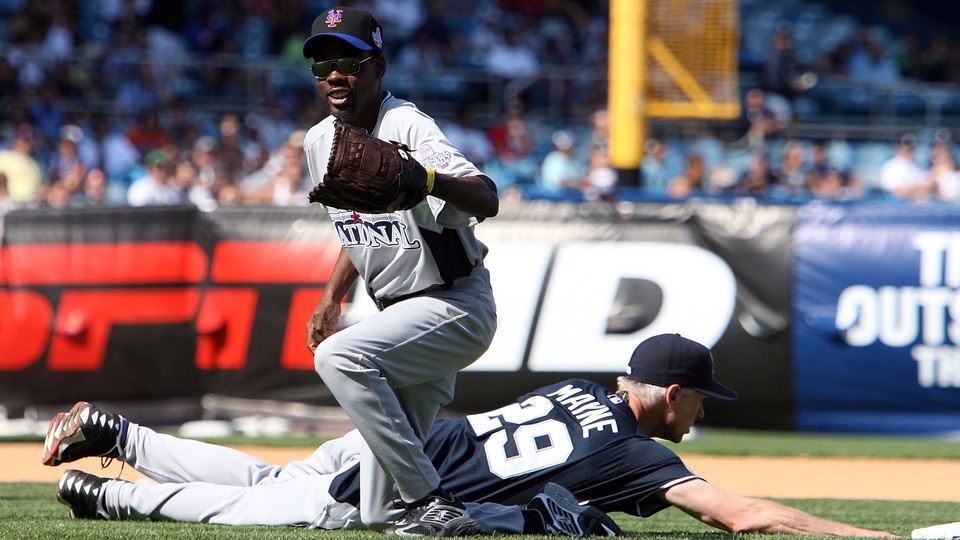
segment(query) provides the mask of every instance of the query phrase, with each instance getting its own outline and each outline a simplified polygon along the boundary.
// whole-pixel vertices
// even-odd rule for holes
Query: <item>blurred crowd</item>
[[[264,94],[251,99],[244,64],[284,62],[306,73],[310,65],[299,53],[313,17],[333,3],[316,1],[210,0],[180,1],[134,0],[51,0],[43,2],[0,0],[0,209],[99,205],[194,204],[210,209],[222,204],[303,205],[308,185],[298,146],[304,131],[326,115],[308,77],[257,84]],[[543,64],[600,64],[606,51],[606,5],[584,0],[519,1],[479,0],[345,0],[336,3],[370,8],[388,28],[384,50],[397,74],[408,68],[470,67],[504,79],[537,76]],[[255,108],[230,108],[230,103],[256,104]]]
[[[960,83],[960,49],[948,36],[941,34],[926,35],[922,38],[918,33],[909,32],[902,35],[889,37],[882,27],[863,25],[852,38],[843,41],[819,57],[816,66],[821,73],[848,76],[859,81],[887,83],[908,80],[936,83]]]
[[[267,1],[51,0],[0,0],[0,213],[16,208],[191,204],[206,210],[229,204],[306,205],[307,179],[301,148],[304,132],[325,116],[299,50],[313,17],[330,3],[316,0]],[[584,0],[342,0],[339,4],[365,7],[375,13],[387,27],[385,49],[393,73],[460,68],[477,70],[499,81],[524,81],[524,90],[500,103],[497,96],[474,96],[466,86],[436,89],[438,99],[454,100],[455,113],[437,119],[454,144],[496,181],[505,199],[550,198],[616,201],[621,187],[608,155],[609,121],[604,86],[587,82],[562,86],[568,115],[546,121],[530,114],[552,91],[537,79],[556,67],[600,69],[606,62],[608,2]],[[804,196],[852,199],[864,196],[875,186],[894,198],[955,200],[960,197],[952,135],[945,129],[925,137],[915,133],[889,145],[889,158],[903,164],[892,173],[910,180],[864,179],[844,161],[831,158],[832,141],[796,139],[788,135],[798,99],[816,88],[817,78],[839,74],[877,80],[960,81],[959,49],[940,35],[926,41],[904,34],[891,51],[868,30],[813,62],[801,62],[793,49],[789,26],[775,31],[757,85],[744,91],[743,117],[728,127],[737,137],[712,141],[723,146],[722,152],[704,153],[696,145],[655,134],[644,144],[641,176],[647,196],[677,198],[699,195]],[[304,77],[261,81],[252,86],[245,63],[302,69]],[[405,77],[391,79],[402,97]],[[262,93],[251,99],[250,87]]]
[[[142,123],[134,123],[125,131],[110,132],[103,118],[97,118],[89,136],[78,124],[65,124],[58,131],[57,143],[44,162],[37,161],[33,148],[40,136],[31,124],[19,124],[10,149],[0,150],[0,203],[4,209],[46,207],[57,208],[95,206],[138,206],[192,204],[204,210],[213,210],[221,204],[271,204],[281,206],[307,205],[305,166],[301,150],[305,130],[291,128],[286,138],[273,147],[248,134],[256,132],[247,125],[248,137],[241,136],[244,123],[237,115],[227,114],[221,120],[218,136],[200,136],[188,145],[177,144],[165,129],[144,130]],[[150,112],[145,117],[157,116]]]
[[[846,201],[864,199],[911,202],[960,202],[960,176],[952,137],[948,130],[937,130],[932,141],[926,144],[922,159],[917,153],[918,139],[914,133],[904,134],[897,142],[887,144],[876,168],[877,181],[869,182],[855,170],[837,164],[846,161],[836,155],[845,152],[831,141],[820,139],[787,139],[780,147],[755,146],[742,151],[737,156],[718,163],[709,163],[702,154],[695,151],[682,156],[663,141],[652,139],[648,141],[643,166],[648,191],[672,198],[684,198],[696,196],[747,196],[782,201],[803,201],[814,199]]]

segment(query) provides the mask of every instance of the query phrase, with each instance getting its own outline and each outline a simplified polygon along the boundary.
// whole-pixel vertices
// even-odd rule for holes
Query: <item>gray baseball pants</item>
[[[230,525],[273,525],[333,529],[362,528],[359,509],[349,504],[334,500],[329,493],[329,487],[339,471],[349,468],[359,460],[362,441],[357,430],[323,444],[305,460],[292,462],[283,467],[267,464],[254,457],[227,447],[178,438],[159,433],[131,422],[126,445],[120,458],[148,477],[133,483],[112,479],[104,485],[102,501],[112,520],[159,520]],[[484,533],[517,534],[523,532],[523,518],[519,507],[487,503],[467,503],[468,512],[479,522]]]
[[[338,332],[320,343],[315,354],[316,370],[361,434],[364,442],[360,455],[361,469],[361,515],[365,525],[372,528],[382,528],[398,518],[403,511],[392,504],[398,497],[410,503],[426,496],[440,484],[439,475],[423,449],[423,443],[440,409],[452,400],[456,374],[481,356],[491,344],[496,328],[496,310],[488,272],[484,267],[476,267],[470,276],[455,281],[452,289],[433,292],[401,301]]]

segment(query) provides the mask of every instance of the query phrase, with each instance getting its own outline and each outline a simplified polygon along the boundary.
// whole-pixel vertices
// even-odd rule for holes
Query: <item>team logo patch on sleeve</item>
[[[418,149],[423,160],[422,165],[429,167],[437,171],[441,171],[448,167],[453,157],[452,151],[445,151],[437,152],[428,144],[424,144]]]

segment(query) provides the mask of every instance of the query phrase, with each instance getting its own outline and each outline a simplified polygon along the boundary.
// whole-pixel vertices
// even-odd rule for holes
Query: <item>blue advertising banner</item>
[[[822,431],[909,433],[940,433],[960,431],[960,214],[954,206],[857,205],[853,206],[810,205],[802,208],[797,217],[794,240],[793,364],[796,430]]]

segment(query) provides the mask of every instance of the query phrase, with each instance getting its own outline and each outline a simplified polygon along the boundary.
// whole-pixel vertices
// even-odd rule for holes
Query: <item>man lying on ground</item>
[[[713,379],[713,359],[707,347],[673,333],[648,338],[637,347],[615,391],[588,380],[573,379],[540,388],[497,410],[436,422],[424,447],[449,489],[464,501],[483,533],[523,534],[613,535],[620,531],[604,512],[621,512],[646,517],[672,505],[705,523],[725,531],[852,536],[897,537],[892,534],[829,520],[768,500],[737,495],[715,487],[690,470],[674,452],[653,438],[678,442],[704,414],[703,401],[707,396],[731,401],[737,394]],[[358,508],[360,435],[355,431],[321,445],[309,458],[279,468],[232,449],[160,434],[83,401],[51,421],[45,444],[43,463],[52,466],[89,456],[117,457],[152,479],[132,482],[68,470],[61,479],[57,495],[75,517],[107,519],[145,519],[247,525],[295,525],[331,529],[363,527]]]

